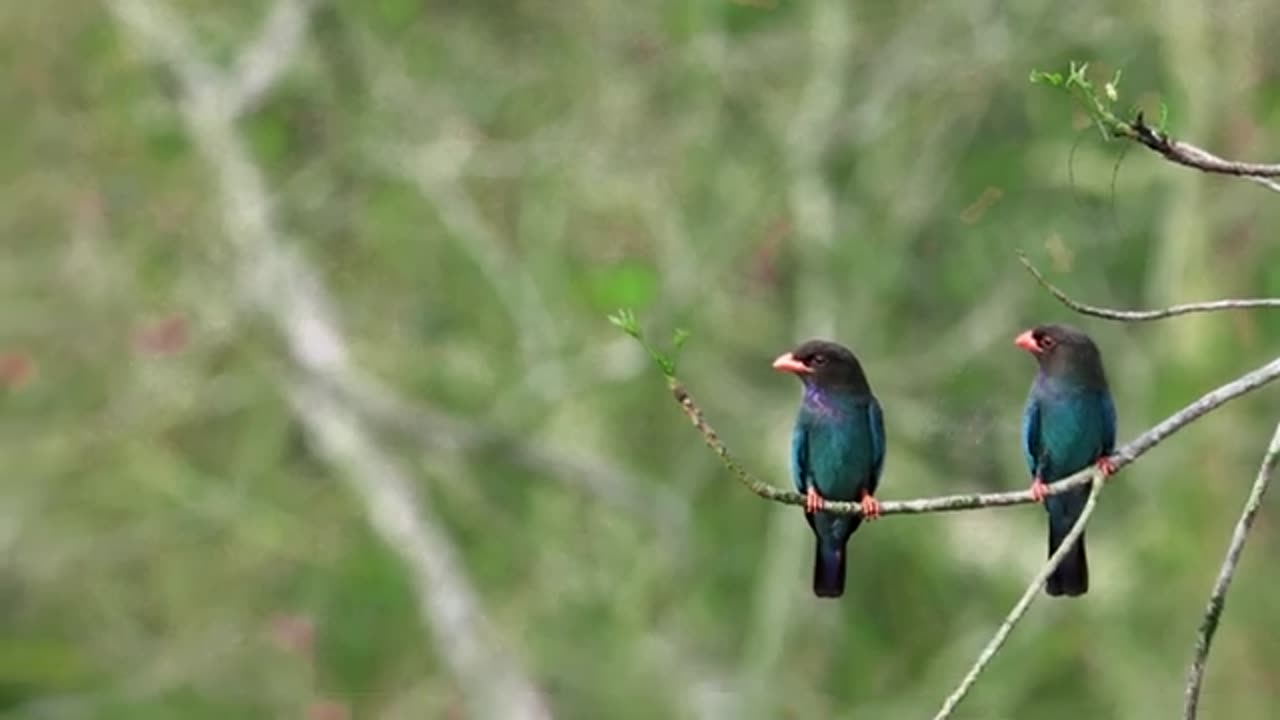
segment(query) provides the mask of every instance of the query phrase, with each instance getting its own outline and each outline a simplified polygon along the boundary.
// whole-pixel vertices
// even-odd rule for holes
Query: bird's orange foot
[[[1030,488],[1030,493],[1034,501],[1038,503],[1043,502],[1047,495],[1048,487],[1039,477],[1036,477],[1033,482]]]
[[[1104,456],[1097,460],[1096,465],[1102,473],[1104,477],[1109,476],[1116,472],[1117,468],[1114,462],[1108,457]]]
[[[881,509],[879,501],[869,494],[864,494],[859,504],[863,518],[869,520],[875,520],[881,516]]]
[[[811,485],[806,491],[804,508],[807,514],[813,514],[822,509],[825,501]]]

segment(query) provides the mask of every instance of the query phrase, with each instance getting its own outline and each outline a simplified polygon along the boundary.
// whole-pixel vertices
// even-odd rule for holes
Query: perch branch
[[[1234,577],[1248,535],[1253,525],[1274,471],[1280,460],[1280,424],[1278,424],[1261,464],[1251,491],[1241,516],[1236,524],[1230,544],[1213,588],[1199,629],[1194,648],[1193,659],[1189,669],[1185,694],[1184,720],[1194,720],[1197,716],[1200,692],[1210,647],[1224,608],[1226,594]]]
[[[1280,377],[1280,357],[1211,391],[1146,431],[1116,451],[1110,458],[1118,470],[1127,465],[1186,425],[1233,399],[1256,389]],[[784,504],[804,505],[804,497],[795,492],[778,488],[755,478],[735,460],[681,382],[672,375],[668,375],[668,385],[675,400],[707,444],[720,458],[725,467],[749,490],[760,497]],[[931,513],[1035,503],[1029,490],[1004,492],[964,494],[896,501],[881,501],[880,507],[882,515]],[[1050,485],[1047,490],[1048,494],[1056,494],[1088,484],[1093,476],[1093,468],[1088,468]],[[826,500],[823,510],[843,514],[861,514],[858,503]]]
[[[1048,578],[1058,567],[1079,538],[1096,506],[1098,496],[1104,483],[1102,474],[1096,468],[1090,468],[1085,474],[1093,484],[1086,504],[1066,537],[1031,582],[953,693],[947,697],[939,712],[934,716],[934,720],[946,720],[965,697],[981,673],[997,653],[1013,629],[1025,614]]]
[[[1105,319],[1134,322],[1155,320],[1199,312],[1210,312],[1239,309],[1280,308],[1280,298],[1225,299],[1221,300],[1177,305],[1162,309],[1142,311],[1123,311],[1088,305],[1075,300],[1047,280],[1044,276],[1020,250],[1018,256],[1023,265],[1041,286],[1067,307],[1078,313]]]

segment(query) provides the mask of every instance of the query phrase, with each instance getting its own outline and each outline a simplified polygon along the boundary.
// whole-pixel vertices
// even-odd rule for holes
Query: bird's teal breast
[[[861,499],[862,490],[870,485],[873,468],[873,450],[867,408],[859,403],[845,407],[835,408],[830,412],[802,412],[804,421],[808,424],[808,465],[811,481],[820,494],[831,500],[852,501]]]
[[[1068,476],[1084,468],[1096,460],[1101,452],[1104,421],[1094,393],[1087,392],[1062,392],[1047,398],[1040,406],[1041,420],[1040,425],[1041,443],[1052,460],[1052,477],[1043,478],[1048,481]]]

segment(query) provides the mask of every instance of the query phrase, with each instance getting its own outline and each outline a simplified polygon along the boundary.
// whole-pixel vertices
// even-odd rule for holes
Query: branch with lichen
[[[1101,92],[1087,74],[1088,64],[1071,61],[1067,73],[1033,70],[1030,75],[1031,82],[1065,90],[1088,113],[1093,123],[1107,140],[1120,138],[1139,143],[1172,162],[1208,173],[1228,175],[1246,178],[1276,192],[1280,192],[1280,164],[1257,163],[1229,160],[1194,145],[1172,138],[1164,129],[1167,122],[1168,108],[1161,105],[1161,119],[1155,127],[1148,124],[1142,110],[1131,109],[1131,119],[1124,119],[1117,110],[1120,100],[1119,92],[1120,70],[1103,85]]]

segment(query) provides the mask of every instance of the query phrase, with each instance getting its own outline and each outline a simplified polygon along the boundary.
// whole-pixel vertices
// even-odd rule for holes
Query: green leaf
[[[637,321],[634,312],[627,308],[621,308],[616,311],[608,315],[609,322],[618,327],[624,332],[633,337],[640,338],[640,333]]]
[[[639,324],[633,311],[626,308],[622,308],[607,316],[610,323],[618,327],[623,331],[637,340],[658,366],[664,375],[669,378],[674,378],[676,373],[676,361],[674,356],[669,356],[658,350],[645,339],[640,329]],[[677,354],[689,335],[688,331],[681,329],[677,329],[674,334],[673,339]]]
[[[1056,87],[1061,87],[1064,80],[1061,73],[1041,71],[1033,69],[1030,73],[1029,81],[1033,84],[1044,84]]]

